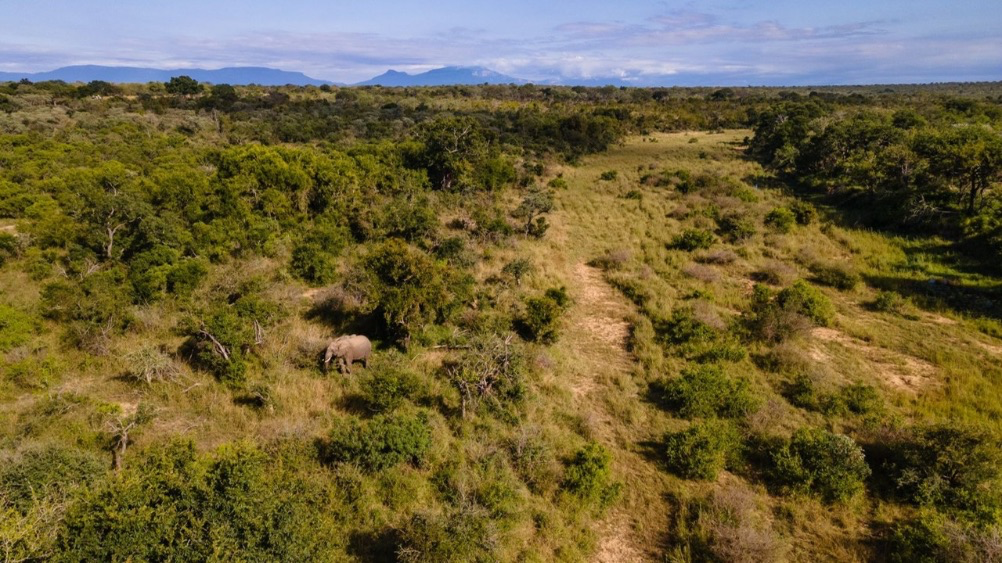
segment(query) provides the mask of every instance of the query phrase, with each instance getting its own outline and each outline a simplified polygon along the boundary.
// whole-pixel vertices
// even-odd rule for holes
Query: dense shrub
[[[293,561],[330,560],[342,549],[328,502],[317,500],[333,497],[319,485],[288,472],[255,447],[244,443],[222,447],[209,456],[198,456],[191,444],[175,443],[156,448],[139,464],[116,477],[92,487],[70,506],[58,538],[56,559],[71,561],[210,560],[222,553],[245,560]]]
[[[797,224],[804,226],[808,225],[814,222],[818,215],[817,209],[811,204],[802,200],[797,199],[791,202],[789,206],[790,211],[794,214]]]
[[[813,275],[814,280],[822,284],[844,291],[853,289],[860,283],[861,279],[860,275],[850,267],[841,264],[833,263],[815,263],[810,266],[810,270]]]
[[[797,221],[794,212],[787,208],[783,207],[779,207],[774,209],[767,214],[764,220],[765,224],[780,233],[787,233],[791,232]]]
[[[526,300],[524,312],[519,319],[519,327],[521,331],[528,339],[545,343],[551,343],[556,341],[559,335],[560,320],[569,305],[569,299],[564,288],[551,288],[541,297],[533,297]]]
[[[568,462],[561,487],[570,493],[586,502],[593,503],[601,507],[607,506],[617,498],[623,485],[613,481],[611,465],[612,456],[604,447],[596,443],[592,442],[577,452],[573,458]]]
[[[674,237],[670,246],[673,248],[688,251],[693,251],[703,249],[707,249],[715,243],[715,238],[709,231],[698,229],[687,229],[680,234]]]
[[[54,445],[43,445],[0,457],[0,489],[4,498],[15,508],[23,512],[27,511],[33,503],[48,500],[63,501],[74,488],[91,485],[107,472],[108,462],[96,456],[92,453],[73,448]]]
[[[746,218],[736,215],[729,215],[717,219],[718,229],[718,233],[726,240],[730,242],[738,242],[746,240],[753,236],[757,232],[754,223]]]
[[[813,325],[828,326],[834,318],[835,308],[823,293],[802,280],[798,280],[789,287],[782,290],[777,294],[763,285],[756,285],[753,293],[751,309],[744,317],[745,324],[752,337],[777,342],[783,341],[805,331]]]
[[[8,305],[0,304],[0,352],[6,352],[29,341],[39,328],[37,319]]]
[[[377,304],[388,329],[406,338],[412,331],[445,315],[455,303],[454,299],[464,293],[470,284],[470,279],[456,275],[451,277],[446,269],[423,252],[399,239],[391,239],[375,246],[365,259],[364,263],[369,279],[368,283],[369,301]]]
[[[755,410],[759,401],[750,391],[748,380],[743,378],[732,378],[725,374],[721,367],[713,365],[702,365],[685,369],[680,376],[669,380],[663,384],[664,399],[670,408],[676,411],[684,418],[710,418],[714,417],[739,418]]]
[[[669,469],[683,478],[712,480],[716,479],[717,475],[728,463],[733,461],[740,442],[736,428],[730,422],[713,419],[694,423],[685,430],[667,434],[665,439],[666,462]]]
[[[422,412],[415,415],[379,415],[369,420],[363,421],[354,418],[338,422],[331,431],[323,446],[323,457],[326,462],[331,463],[343,462],[356,463],[369,470],[380,470],[402,463],[420,464],[424,461],[431,444],[431,432],[426,414]]]
[[[829,326],[836,312],[830,300],[820,291],[802,280],[798,280],[791,286],[779,292],[776,301],[780,308],[801,314],[819,326]]]
[[[321,285],[331,283],[334,279],[337,269],[337,260],[349,240],[349,236],[345,229],[326,221],[315,223],[309,231],[293,248],[290,266],[291,272],[299,278],[312,284]]]
[[[421,381],[417,375],[410,371],[404,365],[393,364],[389,365],[378,366],[361,381],[362,394],[369,408],[376,412],[387,412],[396,409],[408,399],[413,400],[419,398],[423,386]]]
[[[470,503],[448,510],[443,514],[426,511],[415,514],[398,532],[399,539],[396,554],[397,560],[403,563],[461,562],[462,561],[490,561],[499,559],[495,551],[500,545],[500,531],[487,510],[483,507]]]
[[[773,469],[772,474],[777,484],[790,490],[818,494],[825,502],[838,502],[847,500],[863,490],[865,480],[870,474],[870,469],[865,461],[862,449],[849,437],[819,429],[803,428],[794,433],[790,441],[781,445],[772,454]]]
[[[875,311],[900,314],[905,305],[905,300],[899,293],[888,291],[879,291],[875,299],[868,306]]]
[[[999,465],[1002,455],[995,439],[986,430],[950,425],[939,425],[920,429],[895,447],[888,468],[891,472],[898,492],[910,501],[923,505],[950,507],[979,513],[993,510],[999,503],[998,494],[988,487],[999,477]]]
[[[528,391],[527,381],[528,363],[523,346],[511,335],[488,334],[472,338],[467,348],[459,357],[447,360],[443,366],[448,381],[460,394],[462,414],[466,416],[484,410],[508,420],[515,420]]]

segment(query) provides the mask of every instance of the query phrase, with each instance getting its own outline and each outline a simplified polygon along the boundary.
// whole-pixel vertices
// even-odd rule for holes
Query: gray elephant
[[[362,361],[364,366],[368,368],[368,361],[372,348],[370,340],[363,335],[345,335],[334,339],[327,347],[324,358],[324,365],[327,370],[332,359],[336,358],[338,367],[342,372],[351,373],[351,365],[356,361]]]

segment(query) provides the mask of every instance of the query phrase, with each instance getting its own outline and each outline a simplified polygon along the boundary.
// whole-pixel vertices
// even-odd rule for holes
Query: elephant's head
[[[326,350],[324,358],[324,365],[328,366],[331,360],[336,357],[342,357],[345,353],[346,340],[342,337],[337,339],[336,339],[330,343]]]

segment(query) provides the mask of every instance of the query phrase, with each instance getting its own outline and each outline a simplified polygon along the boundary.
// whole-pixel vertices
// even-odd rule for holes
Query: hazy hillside
[[[177,80],[167,84],[0,83],[0,552],[6,560],[563,561],[991,561],[999,558],[1002,319],[1002,213],[1002,87],[998,83],[817,89],[638,89],[503,85],[390,88],[215,86]],[[341,374],[332,340],[351,333],[371,339],[371,355]]]

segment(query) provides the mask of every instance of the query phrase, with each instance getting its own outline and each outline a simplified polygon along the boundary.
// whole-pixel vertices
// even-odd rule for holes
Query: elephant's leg
[[[363,358],[363,365],[367,370],[368,368],[369,357],[367,356]]]

